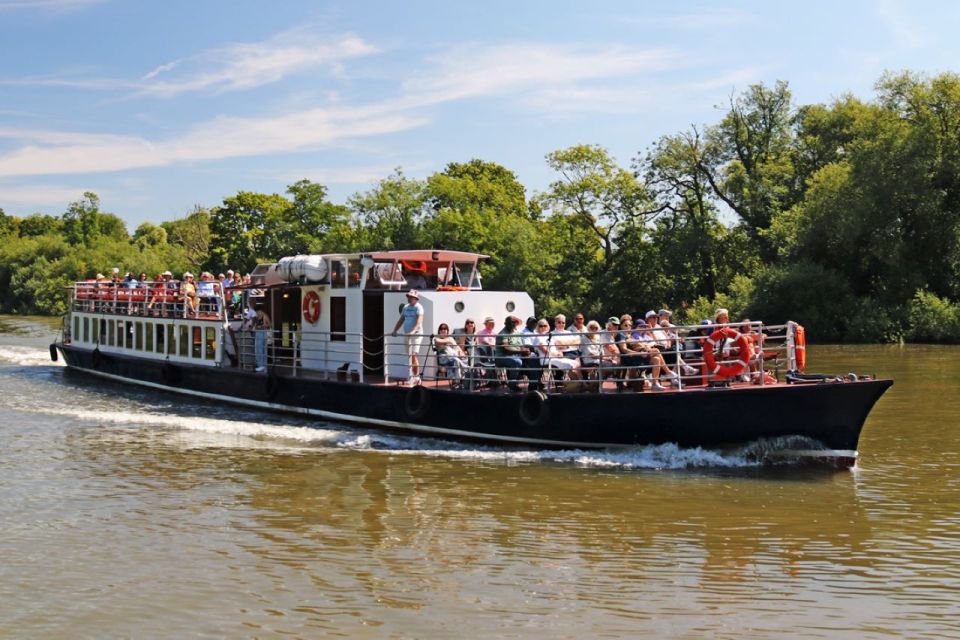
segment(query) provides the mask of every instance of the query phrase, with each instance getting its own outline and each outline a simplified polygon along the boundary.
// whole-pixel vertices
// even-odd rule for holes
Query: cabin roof
[[[485,260],[490,257],[487,255],[469,252],[456,251],[439,249],[412,249],[410,250],[397,250],[368,252],[363,255],[368,255],[377,261],[392,260],[408,260],[440,262]]]

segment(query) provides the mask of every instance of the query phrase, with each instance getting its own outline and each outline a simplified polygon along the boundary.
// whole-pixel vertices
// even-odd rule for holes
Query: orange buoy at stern
[[[794,333],[794,341],[795,355],[797,367],[801,373],[805,370],[806,361],[805,340],[805,328],[797,323]]]

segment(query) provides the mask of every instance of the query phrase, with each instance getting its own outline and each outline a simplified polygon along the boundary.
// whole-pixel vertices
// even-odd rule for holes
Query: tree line
[[[366,192],[357,193],[342,204],[331,202],[324,186],[305,179],[289,186],[285,194],[239,193],[168,222],[140,224],[131,236],[120,218],[101,210],[97,194],[87,193],[60,216],[36,214],[21,218],[0,214],[0,311],[57,315],[65,311],[64,285],[116,266],[130,271],[251,270],[258,263],[293,254],[438,247],[488,254],[484,287],[527,290],[543,314],[578,311],[597,317],[669,306],[682,321],[697,322],[722,305],[735,317],[798,320],[816,340],[960,342],[960,76],[949,72],[932,77],[906,72],[880,77],[873,101],[845,94],[829,104],[795,105],[787,83],[757,84],[730,98],[716,123],[663,136],[622,167],[603,146],[583,144],[550,152],[545,161],[556,177],[543,193],[530,194],[509,169],[489,161],[453,162],[424,180],[409,178],[399,168]]]

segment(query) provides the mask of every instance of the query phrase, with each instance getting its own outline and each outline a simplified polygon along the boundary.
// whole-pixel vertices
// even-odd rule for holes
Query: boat
[[[434,345],[432,330],[441,324],[461,328],[467,320],[495,319],[498,330],[504,319],[534,317],[534,302],[526,292],[484,290],[480,266],[489,256],[466,252],[431,249],[293,256],[257,266],[248,284],[223,287],[218,281],[197,283],[194,296],[187,296],[188,284],[169,278],[132,285],[93,281],[75,282],[70,288],[70,304],[59,339],[50,346],[51,358],[63,357],[69,369],[106,379],[221,402],[425,436],[482,442],[495,445],[553,448],[604,449],[673,443],[679,446],[721,449],[757,442],[788,441],[791,449],[826,452],[852,464],[867,414],[893,381],[862,375],[816,375],[805,372],[805,335],[798,323],[736,325],[667,326],[675,363],[686,361],[685,374],[675,376],[670,384],[650,385],[650,370],[601,356],[593,367],[567,372],[552,368],[548,352],[540,370],[519,379],[474,340],[453,374]],[[414,379],[403,335],[392,331],[414,285],[423,313],[424,341],[419,351],[420,375]],[[260,330],[263,353],[256,353],[257,333],[244,313],[259,306],[271,320],[270,331]]]

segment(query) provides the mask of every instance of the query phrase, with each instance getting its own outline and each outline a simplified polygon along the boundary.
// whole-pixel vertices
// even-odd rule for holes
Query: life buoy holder
[[[703,357],[708,372],[718,378],[723,379],[733,378],[740,375],[748,370],[750,360],[753,354],[750,338],[729,327],[722,327],[713,332],[703,343]],[[735,341],[739,350],[738,359],[730,364],[717,364],[714,351],[724,338]]]
[[[519,416],[524,423],[530,427],[540,427],[547,423],[550,417],[550,407],[548,395],[541,391],[530,391],[522,398],[519,409]]]
[[[304,295],[302,303],[302,311],[304,320],[312,324],[316,324],[319,318],[321,311],[321,304],[319,296],[316,291],[309,291]]]
[[[417,385],[412,387],[408,390],[404,399],[404,409],[409,418],[414,419],[421,419],[427,414],[430,404],[430,396],[428,391],[421,385]]]
[[[799,324],[795,326],[794,335],[794,346],[797,369],[802,373],[805,369],[806,362],[805,339],[805,328]]]

